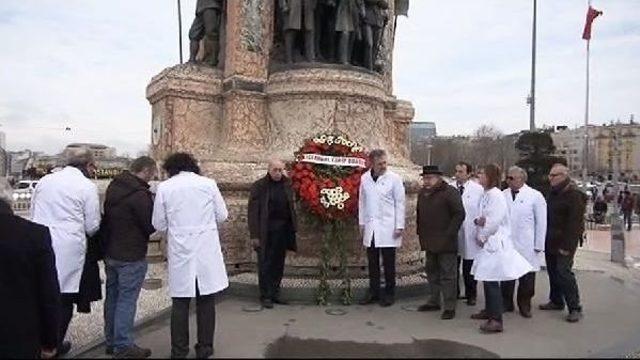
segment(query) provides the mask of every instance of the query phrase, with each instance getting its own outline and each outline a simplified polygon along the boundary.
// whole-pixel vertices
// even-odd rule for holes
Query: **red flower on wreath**
[[[357,214],[360,179],[369,166],[367,157],[362,146],[351,140],[345,135],[323,134],[310,139],[305,140],[304,144],[295,154],[296,161],[291,169],[292,186],[298,197],[311,213],[325,220],[338,220],[350,218]],[[359,164],[359,166],[323,162],[311,163],[304,155],[315,154],[330,157],[340,157]]]

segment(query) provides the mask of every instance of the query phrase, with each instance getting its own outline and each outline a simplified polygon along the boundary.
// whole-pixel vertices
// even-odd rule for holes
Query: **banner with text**
[[[315,154],[303,154],[301,161],[311,163],[329,165],[336,166],[357,167],[366,168],[366,163],[365,159],[353,157],[346,157],[330,156]]]

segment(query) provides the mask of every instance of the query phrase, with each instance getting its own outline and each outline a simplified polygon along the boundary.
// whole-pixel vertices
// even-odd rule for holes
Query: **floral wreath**
[[[292,187],[310,213],[324,220],[338,220],[350,218],[357,214],[358,206],[358,195],[361,175],[367,170],[367,157],[362,146],[356,142],[352,141],[345,135],[331,135],[323,134],[306,140],[301,148],[295,153],[296,161],[291,170]]]
[[[323,243],[319,267],[320,271],[320,283],[317,294],[317,302],[323,305],[327,304],[331,290],[328,284],[331,258],[338,256],[340,265],[338,277],[342,278],[342,302],[349,305],[352,300],[350,280],[347,269],[347,243],[344,238],[347,220],[354,219],[358,211],[358,199],[361,176],[368,168],[368,159],[363,147],[343,134],[322,134],[305,141],[303,145],[295,154],[295,161],[291,170],[292,187],[306,210],[323,223]]]

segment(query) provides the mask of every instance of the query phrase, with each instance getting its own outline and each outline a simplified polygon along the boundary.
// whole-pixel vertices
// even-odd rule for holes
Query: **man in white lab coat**
[[[159,185],[156,194],[152,219],[153,226],[159,231],[167,232],[169,291],[172,301],[171,330],[171,355],[175,358],[185,358],[189,352],[189,305],[192,298],[196,298],[197,326],[197,342],[195,348],[197,358],[207,358],[213,354],[215,323],[215,294],[228,287],[228,280],[219,238],[218,224],[226,220],[229,215],[220,191],[215,181],[199,175],[200,171],[196,161],[191,155],[184,153],[175,153],[166,159],[163,166],[170,178]]]
[[[379,302],[384,307],[393,305],[395,294],[395,266],[396,248],[401,246],[403,233],[405,226],[405,191],[402,179],[399,175],[387,169],[387,156],[385,150],[378,149],[370,151],[371,170],[362,175],[359,193],[359,218],[360,232],[363,237],[363,243],[367,250],[370,288],[368,294],[359,304],[365,305]],[[382,255],[384,268],[385,282],[385,294],[380,294],[380,255]]]
[[[85,261],[87,246],[87,236],[92,236],[98,231],[100,224],[100,207],[97,187],[89,178],[96,172],[92,154],[89,150],[81,150],[75,152],[71,152],[67,160],[67,165],[64,169],[46,176],[41,179],[34,192],[31,203],[31,217],[34,222],[47,226],[50,230],[55,257],[61,294],[61,325],[58,349],[58,355],[62,356],[70,351],[71,343],[64,341],[69,324],[73,315],[73,305],[78,296],[81,277]]]
[[[535,290],[535,273],[540,270],[540,253],[544,252],[547,222],[547,205],[543,195],[538,191],[526,185],[527,177],[527,172],[519,167],[515,166],[510,168],[506,179],[509,187],[503,191],[508,206],[510,219],[512,241],[516,249],[530,264],[535,270],[526,274],[518,279],[517,303],[521,315],[526,318],[531,318],[531,303]],[[501,287],[505,311],[514,311],[513,299],[515,284],[515,280],[501,282]]]
[[[470,179],[473,169],[471,165],[465,162],[459,162],[456,166],[455,181],[452,185],[457,188],[461,196],[466,216],[462,225],[458,233],[458,244],[459,254],[462,261],[462,277],[464,281],[465,297],[468,305],[473,306],[476,304],[477,294],[477,282],[470,272],[476,255],[481,249],[476,240],[477,236],[477,226],[472,222],[478,217],[480,201],[483,195],[484,191],[481,185]]]

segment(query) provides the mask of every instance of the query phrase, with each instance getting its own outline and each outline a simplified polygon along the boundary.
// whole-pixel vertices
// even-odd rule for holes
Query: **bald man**
[[[548,175],[551,189],[547,198],[547,221],[548,225],[545,244],[546,262],[550,285],[550,301],[546,304],[540,306],[540,310],[554,310],[563,311],[566,303],[569,313],[565,320],[573,323],[578,322],[582,316],[582,308],[580,304],[579,292],[576,279],[572,270],[575,253],[584,231],[584,216],[586,204],[586,195],[577,188],[570,178],[568,168],[561,164],[555,164]]]
[[[248,206],[248,222],[252,245],[258,256],[258,267],[260,294],[260,301],[263,307],[269,309],[273,308],[273,304],[287,305],[285,301],[280,298],[280,285],[283,275],[286,251],[296,251],[296,216],[290,178],[286,178],[285,164],[280,160],[274,159],[268,162],[268,173],[252,185]]]

